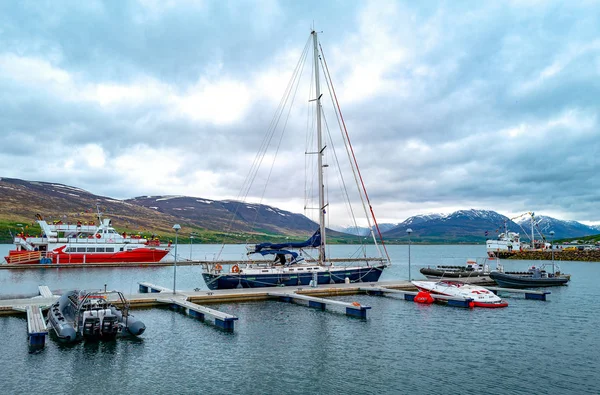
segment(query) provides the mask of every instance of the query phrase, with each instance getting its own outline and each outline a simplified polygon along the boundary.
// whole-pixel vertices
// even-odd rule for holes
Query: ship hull
[[[209,273],[203,273],[203,278],[209,289],[213,290],[222,289],[249,288],[255,288],[285,286],[306,286],[310,284],[314,277],[314,273],[283,273],[254,274],[236,273],[219,274]],[[355,267],[347,269],[341,268],[336,268],[326,271],[315,272],[317,275],[317,284],[326,284],[352,282],[377,282],[379,279],[385,266],[381,266],[361,267]]]

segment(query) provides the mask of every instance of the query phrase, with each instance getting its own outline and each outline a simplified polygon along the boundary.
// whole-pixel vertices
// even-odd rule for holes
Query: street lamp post
[[[177,254],[178,236],[178,232],[181,228],[180,224],[175,224],[173,227],[176,233],[175,245],[174,258],[174,277],[173,294],[176,294],[176,279],[177,259]]]
[[[190,256],[189,260],[192,261],[192,240],[194,237],[194,236],[191,232],[190,234]]]
[[[554,258],[554,254],[553,239],[555,233],[554,231],[550,231],[551,241],[551,250],[552,262],[553,274],[557,272],[555,272]]]
[[[409,239],[408,252],[408,271],[409,283],[411,280],[411,238],[410,236],[412,232],[412,229],[410,228],[409,227],[406,231],[408,235]]]

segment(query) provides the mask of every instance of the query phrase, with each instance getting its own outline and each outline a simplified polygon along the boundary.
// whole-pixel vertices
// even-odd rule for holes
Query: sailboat
[[[315,116],[314,129],[316,136],[310,148],[304,154],[316,159],[315,171],[317,180],[314,196],[315,201],[318,190],[318,206],[312,207],[313,211],[318,211],[318,229],[305,241],[251,244],[247,245],[246,260],[226,265],[217,260],[203,265],[203,279],[209,289],[257,288],[262,287],[313,285],[339,283],[374,282],[378,281],[384,269],[392,265],[371,206],[337,100],[317,32],[313,30],[302,53],[301,60],[309,59],[308,53],[313,52],[313,73],[314,90],[310,94],[309,105]],[[329,140],[329,145],[325,143],[322,100],[323,96],[320,85],[321,69],[325,77],[346,151],[360,198],[371,237],[360,237],[359,252],[349,257],[333,258],[327,243],[327,224],[330,208],[325,189],[325,169],[330,165],[324,161],[326,157],[337,163],[338,157],[333,148],[333,140]],[[298,82],[303,67],[299,61],[287,90],[288,95],[297,90],[292,86]],[[284,111],[278,109],[279,115],[274,123],[278,123]],[[376,251],[374,258],[367,255],[368,251]],[[294,101],[284,97],[282,103]],[[264,155],[255,163],[263,163]],[[355,210],[348,209],[352,217]],[[254,180],[254,175],[247,177]],[[341,185],[346,185],[342,179]]]

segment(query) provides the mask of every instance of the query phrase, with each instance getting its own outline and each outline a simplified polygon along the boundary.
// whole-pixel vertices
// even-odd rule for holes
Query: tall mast
[[[316,99],[317,131],[317,146],[318,150],[317,154],[318,160],[318,171],[319,193],[319,222],[321,237],[321,243],[319,247],[319,264],[324,264],[325,260],[326,231],[325,224],[325,208],[324,187],[323,164],[323,153],[325,149],[322,142],[321,119],[321,108],[320,101],[321,95],[320,91],[319,70],[319,66],[318,57],[319,59],[317,32],[313,30],[311,33],[313,35],[314,53],[315,86]]]

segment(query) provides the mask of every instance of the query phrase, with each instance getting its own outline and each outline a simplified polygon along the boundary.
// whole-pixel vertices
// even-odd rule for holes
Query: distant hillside
[[[230,229],[237,232],[246,232],[250,233],[258,231],[268,233],[304,236],[315,231],[319,226],[304,215],[293,213],[264,205],[242,203],[231,201],[219,201],[183,196],[144,196],[126,200],[127,202],[178,218],[182,218],[191,221],[208,230],[217,231],[224,231]]]
[[[300,239],[309,237],[319,226],[301,214],[296,214],[265,205],[247,204],[230,201],[216,201],[199,198],[180,196],[147,196],[124,200],[120,200],[96,195],[81,189],[61,184],[5,178],[0,178],[0,241],[13,242],[9,232],[18,232],[22,228],[27,233],[35,234],[39,227],[35,222],[35,214],[40,214],[47,220],[61,220],[65,222],[87,221],[96,220],[96,208],[113,220],[113,225],[120,231],[131,233],[149,234],[154,233],[171,239],[174,235],[173,226],[177,222],[183,227],[180,236],[184,240],[193,232],[197,234],[196,240],[215,243],[228,242],[262,241],[271,236],[291,237]],[[329,234],[333,238],[352,238],[333,231]]]
[[[207,243],[237,242],[273,240],[273,237],[299,239],[308,238],[319,226],[305,216],[265,205],[213,200],[196,197],[180,196],[143,196],[125,200],[119,200],[93,194],[79,188],[56,183],[38,182],[7,178],[0,178],[0,242],[12,242],[10,232],[24,231],[33,234],[39,229],[34,221],[37,213],[49,220],[59,220],[70,222],[95,220],[97,205],[105,216],[113,219],[114,226],[121,232],[148,234],[154,233],[169,239],[174,236],[173,225],[178,222],[182,227],[179,237],[185,241],[193,231],[196,235],[195,240]],[[389,223],[380,225],[385,240],[390,243],[404,243],[408,241],[407,229],[412,228],[411,240],[416,243],[482,243],[503,231],[506,222],[509,230],[530,235],[530,226],[527,221],[517,224],[506,217],[493,211],[483,210],[461,210],[450,214],[431,214],[414,216],[398,224]],[[555,232],[554,239],[581,237],[600,233],[597,227],[590,227],[574,221],[563,221],[544,216],[536,216],[537,225],[548,238],[551,230]],[[328,240],[339,243],[350,243],[367,234],[367,228],[356,229],[342,227],[328,231]]]

